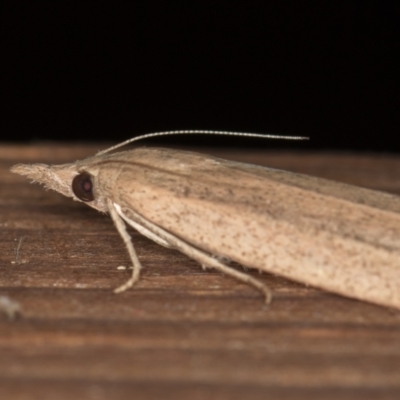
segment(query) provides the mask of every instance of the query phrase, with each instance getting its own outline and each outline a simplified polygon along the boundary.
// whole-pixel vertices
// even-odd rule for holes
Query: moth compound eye
[[[89,202],[94,200],[93,189],[92,177],[88,172],[83,172],[73,178],[72,185],[72,189],[77,198],[85,202]]]

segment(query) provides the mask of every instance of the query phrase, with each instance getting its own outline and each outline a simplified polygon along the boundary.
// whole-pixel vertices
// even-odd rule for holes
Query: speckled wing
[[[313,177],[246,164],[228,161],[196,153],[167,149],[142,148],[113,155],[116,162],[110,163],[107,173],[100,170],[97,178],[114,202],[118,204],[128,218],[131,208],[147,219],[196,247],[213,254],[227,257],[243,265],[272,273],[347,296],[400,308],[400,199],[396,196]]]

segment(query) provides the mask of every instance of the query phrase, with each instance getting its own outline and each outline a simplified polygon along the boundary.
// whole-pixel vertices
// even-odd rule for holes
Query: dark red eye
[[[93,188],[92,177],[88,172],[82,172],[73,179],[72,185],[72,189],[77,198],[85,202],[89,202],[94,200]]]

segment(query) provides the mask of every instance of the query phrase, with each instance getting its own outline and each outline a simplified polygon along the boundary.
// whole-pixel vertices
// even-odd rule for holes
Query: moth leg
[[[122,213],[121,208],[118,204],[114,203],[114,206],[119,215],[127,224],[131,226],[144,236],[152,240],[163,247],[170,248],[172,247],[167,241],[156,235],[152,232],[141,225],[137,222],[130,219],[124,214]]]
[[[247,274],[228,266],[217,259],[213,256],[197,248],[146,219],[131,209],[129,209],[129,213],[130,219],[133,219],[139,224],[152,233],[170,244],[171,246],[185,254],[189,257],[199,262],[203,267],[212,268],[220,271],[229,276],[253,286],[263,293],[267,304],[271,303],[272,297],[272,291],[263,283]],[[115,208],[117,208],[119,214],[124,214],[119,205],[114,203]]]
[[[125,223],[118,214],[116,210],[112,201],[108,199],[107,202],[109,211],[112,219],[117,229],[125,244],[127,249],[133,265],[132,274],[131,278],[122,285],[114,290],[114,293],[120,293],[132,287],[139,279],[142,266],[138,258],[132,242],[131,238],[126,229]]]

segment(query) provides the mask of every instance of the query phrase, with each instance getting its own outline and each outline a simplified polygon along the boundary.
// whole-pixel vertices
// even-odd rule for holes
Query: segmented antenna
[[[216,135],[220,135],[242,137],[247,137],[269,139],[297,140],[308,140],[308,137],[296,136],[287,136],[271,134],[262,134],[242,132],[219,131],[205,130],[177,130],[171,131],[159,132],[141,135],[127,140],[122,142],[107,149],[100,151],[95,155],[101,155],[109,152],[126,145],[144,139],[158,137],[162,136],[179,135],[193,134]]]

